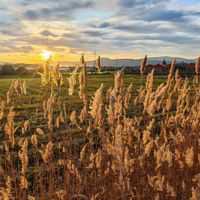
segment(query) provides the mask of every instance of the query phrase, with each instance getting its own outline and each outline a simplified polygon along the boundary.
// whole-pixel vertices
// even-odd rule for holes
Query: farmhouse
[[[154,72],[157,73],[164,73],[166,71],[165,66],[161,64],[153,65],[150,64],[145,67],[147,68],[145,68],[147,73],[151,72],[154,68]]]
[[[168,74],[171,67],[171,64],[165,64],[167,65],[159,64],[154,65],[148,64],[150,65],[146,65],[145,70],[148,74],[149,73],[154,69],[154,72],[158,74]],[[181,62],[183,63],[177,63],[175,66],[175,72],[178,68],[180,74],[194,74],[195,72],[195,63],[188,63],[190,64],[185,63]]]

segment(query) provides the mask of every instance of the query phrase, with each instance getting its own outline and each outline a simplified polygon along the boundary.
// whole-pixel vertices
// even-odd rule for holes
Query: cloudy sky
[[[200,55],[200,0],[0,0],[0,61],[18,62],[35,63],[42,62],[41,53],[45,48],[54,52],[55,59],[65,61],[77,61],[83,52],[88,60],[94,59],[94,51],[96,51],[96,55],[112,58],[139,58],[147,54],[152,57],[155,56],[180,56],[188,58],[194,58]]]

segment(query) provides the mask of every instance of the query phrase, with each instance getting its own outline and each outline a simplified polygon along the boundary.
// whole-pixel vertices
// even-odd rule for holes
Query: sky
[[[115,58],[130,58],[135,59],[140,58],[147,54],[149,57],[160,56],[170,56],[190,58],[197,58],[200,54],[200,0],[8,0],[0,0],[0,62],[31,63],[38,63],[45,62],[40,53],[45,50],[52,51],[55,60],[62,61],[78,61],[83,52],[87,60],[93,60],[98,54],[102,57]]]

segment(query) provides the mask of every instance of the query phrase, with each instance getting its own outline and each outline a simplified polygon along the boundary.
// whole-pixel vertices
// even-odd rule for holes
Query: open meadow
[[[23,112],[26,117],[30,117],[30,114],[35,112],[37,108],[41,106],[41,102],[47,97],[48,97],[49,93],[48,89],[44,87],[41,83],[41,78],[36,74],[34,75],[26,75],[0,76],[0,97],[5,100],[7,92],[12,82],[13,81],[19,78],[23,81],[26,81],[27,95],[22,97],[14,94],[15,98],[15,102],[19,103],[16,109],[24,108],[20,110]],[[105,74],[94,74],[88,75],[87,93],[90,98],[94,95],[94,92],[98,89],[101,84],[104,84],[105,89],[104,94],[114,83],[114,73],[109,73]],[[78,90],[70,97],[68,93],[69,84],[66,78],[70,76],[70,73],[66,73],[62,75],[64,80],[61,87],[61,91],[60,98],[66,103],[67,111],[72,111],[74,108],[81,109],[82,104],[82,100],[78,97]],[[127,86],[132,83],[133,89],[132,95],[136,96],[141,85],[145,85],[145,77],[141,78],[139,75],[129,74],[124,74],[124,85]],[[167,75],[157,75],[154,79],[154,87],[155,87],[162,83],[166,82]]]

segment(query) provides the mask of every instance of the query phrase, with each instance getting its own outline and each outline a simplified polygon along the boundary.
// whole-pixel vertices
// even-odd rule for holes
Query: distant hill
[[[132,66],[136,67],[140,66],[141,60],[143,59],[117,59],[101,58],[101,65],[104,66],[111,66],[115,67],[115,66],[119,67],[126,66]],[[179,58],[172,57],[166,56],[162,56],[164,57],[152,57],[148,58],[147,63],[148,64],[156,65],[157,64],[162,63],[162,62],[165,58],[166,63],[169,64],[175,59],[176,59],[177,63],[185,62],[186,63],[190,63],[195,62],[195,59],[187,59],[179,57]],[[87,62],[88,66],[94,66],[95,61],[89,61]],[[64,65],[72,65],[77,64],[74,62],[65,62]]]
[[[148,58],[147,64],[151,64],[154,65],[160,63],[162,63],[163,59],[164,61],[164,58],[167,63],[168,64],[170,64],[175,58],[176,60],[176,62],[179,63],[183,62],[186,63],[192,63],[196,61],[196,59],[189,59],[178,57],[177,58],[175,57],[163,56],[165,57],[154,57]],[[138,60],[141,61],[141,60],[142,59]]]
[[[141,60],[143,59],[117,59],[101,58],[101,65],[104,66],[118,67],[127,66],[132,66],[136,67],[140,66]],[[186,63],[190,63],[195,62],[196,59],[189,59],[178,57],[179,58],[174,57],[165,56],[161,57],[149,57],[147,61],[147,64],[150,64],[155,65],[161,63],[165,58],[166,63],[169,64],[175,59],[177,60],[177,63],[185,62]],[[16,66],[31,67],[36,67],[40,66],[36,64],[15,64],[13,63],[11,64]],[[61,62],[64,67],[71,66],[72,66],[78,63],[75,62]],[[92,65],[93,67],[96,62],[97,61],[88,61],[87,64],[91,67]],[[12,63],[5,63],[1,62],[0,65],[1,66],[5,64],[10,64]]]

